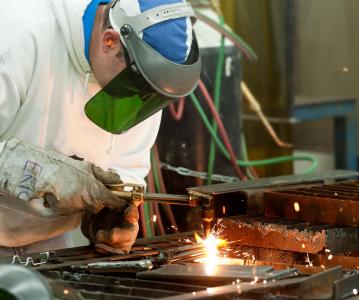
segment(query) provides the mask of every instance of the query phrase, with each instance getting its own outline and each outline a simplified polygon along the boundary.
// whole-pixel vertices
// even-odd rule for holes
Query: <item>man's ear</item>
[[[105,53],[109,53],[113,51],[114,51],[117,53],[118,53],[118,49],[121,47],[121,43],[119,34],[113,29],[106,29],[102,34],[102,51]]]

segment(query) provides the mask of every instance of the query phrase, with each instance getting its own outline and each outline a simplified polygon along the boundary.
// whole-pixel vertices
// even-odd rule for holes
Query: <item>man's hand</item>
[[[138,223],[139,215],[137,207],[133,206],[128,206],[122,214],[115,210],[105,208],[99,213],[95,215],[87,212],[82,219],[81,228],[83,233],[95,246],[98,251],[102,252],[119,254],[128,252],[135,241],[138,233],[139,227]]]
[[[38,148],[34,146],[18,140],[9,140],[0,153],[0,192],[6,193],[14,196],[28,203],[43,216],[60,215],[69,215],[82,212],[89,211],[93,213],[97,213],[105,207],[109,207],[118,211],[123,211],[128,205],[126,201],[115,196],[103,185],[121,183],[120,177],[116,173],[109,171],[105,171],[89,162],[77,161],[55,151]]]

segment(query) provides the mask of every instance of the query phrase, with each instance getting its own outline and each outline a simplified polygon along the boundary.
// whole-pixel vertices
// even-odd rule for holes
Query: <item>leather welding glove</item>
[[[52,215],[69,215],[86,211],[97,213],[106,207],[122,211],[127,207],[127,202],[113,195],[103,184],[120,183],[121,181],[119,177],[116,173],[104,170],[87,161],[77,161],[62,154],[55,151],[40,148],[18,140],[14,139],[6,142],[0,148],[0,192],[6,193],[14,196],[30,204],[40,215],[48,217]]]
[[[139,217],[138,208],[132,205],[129,205],[122,214],[115,210],[105,208],[95,215],[88,212],[83,216],[81,224],[81,229],[84,235],[95,245],[96,249],[100,252],[120,254],[128,252],[134,243],[138,233],[139,227],[138,223]]]

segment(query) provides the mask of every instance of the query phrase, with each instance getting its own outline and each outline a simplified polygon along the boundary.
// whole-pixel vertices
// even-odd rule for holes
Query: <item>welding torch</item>
[[[202,207],[201,216],[206,236],[209,234],[214,216],[213,207],[212,203],[211,198],[205,195],[201,194],[191,193],[188,195],[179,195],[169,194],[151,193],[145,192],[144,186],[137,184],[129,184],[109,184],[105,186],[116,196],[129,202],[129,204],[133,205],[137,207],[144,202],[157,203],[161,204],[174,205],[183,205],[193,207]]]

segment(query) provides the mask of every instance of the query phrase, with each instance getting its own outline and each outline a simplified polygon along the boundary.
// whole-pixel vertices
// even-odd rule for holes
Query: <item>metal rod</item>
[[[186,195],[174,195],[168,194],[148,193],[144,193],[143,200],[147,202],[161,203],[165,204],[178,205],[185,205],[190,206],[190,198]]]
[[[144,193],[141,197],[141,201],[143,201],[153,203],[158,203],[176,205],[180,205],[193,206],[192,202],[189,197],[190,196],[184,195],[183,195],[161,194],[157,193]],[[133,193],[129,191],[112,191],[112,193],[122,199],[130,201],[133,201]]]

